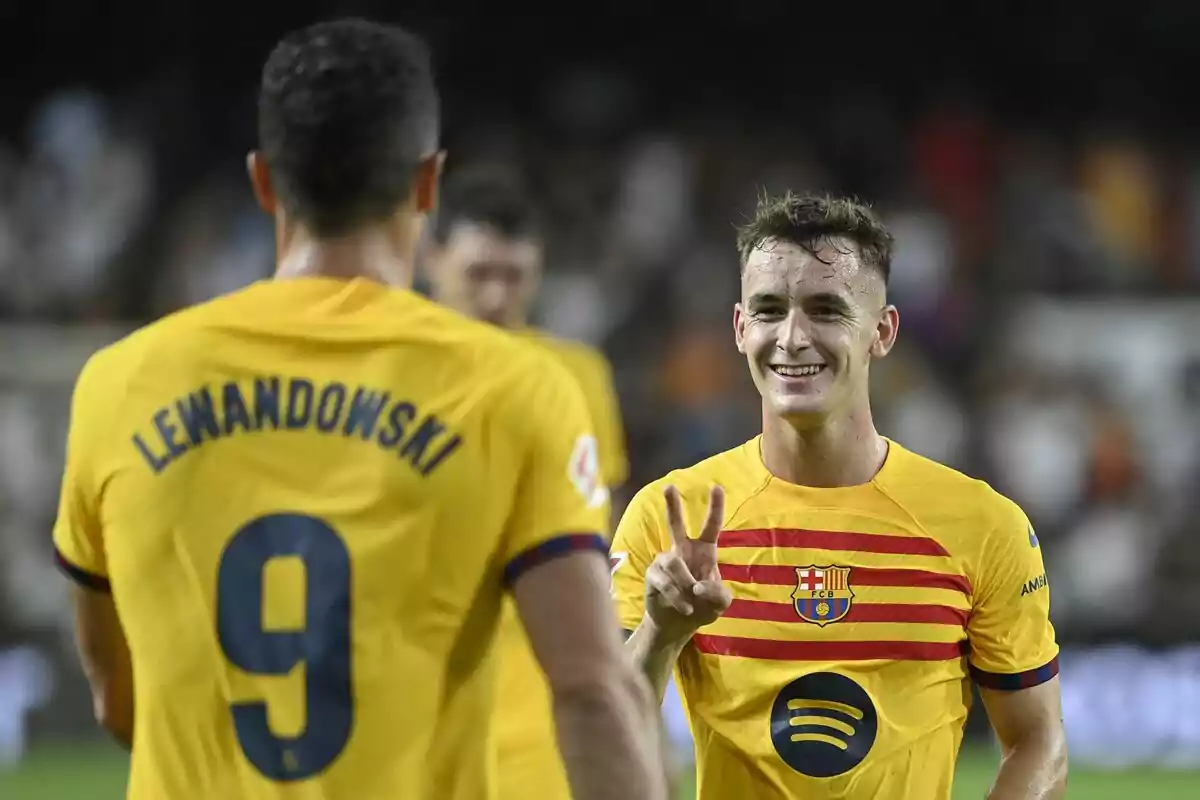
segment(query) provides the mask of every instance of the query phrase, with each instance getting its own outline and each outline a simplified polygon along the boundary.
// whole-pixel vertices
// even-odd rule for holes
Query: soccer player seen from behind
[[[571,374],[582,390],[598,444],[596,452],[580,454],[585,458],[598,458],[600,480],[594,488],[596,503],[609,518],[609,491],[625,481],[627,462],[620,413],[609,364],[601,352],[578,342],[561,340],[529,326],[530,309],[538,291],[542,267],[543,240],[540,216],[519,179],[505,171],[477,168],[458,173],[446,181],[437,213],[435,244],[427,254],[427,271],[434,299],[472,317],[494,324],[554,356]],[[550,692],[511,601],[505,601],[498,640],[499,680],[491,734],[496,750],[498,800],[570,800],[571,794],[556,743]]]
[[[434,207],[440,169],[438,100],[425,47],[405,31],[354,19],[320,24],[287,35],[264,66],[259,99],[259,149],[247,161],[256,196],[274,221],[278,252],[275,278],[166,317],[92,356],[74,390],[61,504],[54,535],[60,565],[81,584],[75,594],[78,640],[100,722],[131,750],[130,799],[473,798],[489,796],[489,753],[476,723],[491,711],[492,646],[504,592],[509,589],[552,691],[563,753],[576,798],[664,798],[645,683],[622,649],[609,599],[602,517],[591,495],[593,436],[579,387],[556,361],[488,327],[443,309],[410,291],[411,266],[427,212]]]
[[[886,295],[893,241],[871,210],[850,199],[788,196],[764,200],[740,235],[741,297],[733,313],[734,338],[762,398],[763,434],[742,445],[645,486],[629,505],[616,532],[614,589],[630,649],[660,695],[673,667],[694,729],[700,800],[752,797],[865,800],[948,800],[974,680],[1005,753],[990,799],[1061,798],[1067,777],[1056,646],[1039,544],[1020,508],[985,484],[907,450],[876,432],[869,402],[869,369],[895,344],[899,317]]]

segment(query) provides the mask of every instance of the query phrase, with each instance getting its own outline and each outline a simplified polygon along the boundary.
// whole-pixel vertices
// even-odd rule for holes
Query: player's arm
[[[559,742],[575,799],[584,800],[603,798],[667,798],[662,767],[657,761],[660,745],[648,689],[624,652],[607,593],[608,575],[603,560],[588,553],[571,553],[529,571],[519,579],[513,589],[518,609],[535,654],[547,677],[553,696]]]
[[[651,619],[644,619],[633,631],[625,630],[627,648],[634,661],[641,669],[649,682],[654,697],[660,706],[663,702],[668,684],[677,661],[684,648],[691,639],[691,635],[674,635],[658,626]]]
[[[560,749],[576,800],[666,800],[665,778],[658,757],[657,729],[645,682],[624,652],[609,596],[601,504],[596,503],[599,474],[582,395],[564,371],[560,379],[555,375],[541,375],[524,404],[524,417],[532,406],[538,409],[537,420],[526,427],[527,455],[506,542],[507,578],[529,640],[551,688]]]
[[[646,575],[656,556],[668,548],[660,509],[661,497],[651,484],[638,491],[627,506],[617,526],[611,551],[612,593],[628,651],[647,678],[657,703],[661,706],[675,663],[691,636],[683,634],[672,636],[654,624],[645,613],[645,597]]]
[[[649,683],[651,693],[660,709],[658,716],[658,731],[661,755],[666,771],[670,797],[677,796],[683,770],[673,749],[661,710],[673,667],[686,641],[677,647],[672,646],[664,652],[657,652],[652,639],[644,629],[638,634],[639,623],[623,621],[629,616],[616,590],[616,575],[628,559],[628,553],[614,550],[610,557],[611,579],[613,583],[613,593],[618,599],[619,615],[622,620],[620,634],[627,645],[627,650]],[[634,638],[637,633],[641,641]],[[629,546],[626,541],[621,546]]]
[[[981,694],[990,721],[1002,746],[1002,761],[995,785],[988,796],[989,800],[1038,800],[1065,797],[1067,766],[1067,749],[1061,714],[1060,682],[1057,676],[1033,688],[1010,691],[981,688]]]
[[[134,719],[133,674],[128,647],[111,594],[78,586],[73,591],[76,642],[84,671],[91,689],[94,713],[99,724],[127,749],[132,747]]]
[[[612,595],[617,604],[617,613],[628,650],[650,683],[650,689],[661,706],[674,665],[691,637],[666,637],[661,630],[646,618],[646,573],[657,555],[666,549],[666,545],[661,516],[654,504],[662,502],[651,484],[638,491],[625,509],[612,540],[612,553],[609,558],[612,569]]]
[[[96,396],[94,386],[98,372],[95,355],[81,373],[73,395],[67,439],[66,459],[58,512],[53,534],[56,559],[61,570],[76,583],[72,594],[77,644],[85,674],[91,687],[95,714],[100,724],[128,748],[132,740],[133,720],[133,686],[129,652],[111,594],[98,506],[99,490],[95,462],[100,446],[97,440],[104,429],[101,400]]]
[[[968,631],[971,647],[971,671],[1003,750],[1001,766],[988,800],[1049,800],[1065,796],[1067,776],[1067,755],[1058,677],[1058,649],[1049,616],[1049,593],[1040,547],[1026,517],[1015,504],[1003,498],[994,527],[985,540],[975,566],[973,578],[975,596]]]
[[[724,492],[716,485],[711,489],[707,514],[697,538],[691,538],[684,516],[683,504],[677,488],[668,485],[657,502],[662,510],[656,513],[651,499],[659,493],[647,487],[637,494],[623,516],[614,539],[613,555],[621,560],[613,569],[613,590],[624,629],[628,631],[626,647],[648,679],[660,706],[677,658],[699,628],[716,620],[730,605],[731,594],[721,580],[716,559],[716,544],[724,517]]]

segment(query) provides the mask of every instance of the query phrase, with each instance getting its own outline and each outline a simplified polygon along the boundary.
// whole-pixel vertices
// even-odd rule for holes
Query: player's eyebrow
[[[787,303],[787,298],[777,292],[767,290],[756,292],[750,295],[747,301],[747,306],[752,306],[765,305],[773,303]]]
[[[830,292],[821,292],[809,296],[805,301],[811,303],[816,303],[835,307],[839,309],[849,309],[849,304],[845,298],[839,294]]]

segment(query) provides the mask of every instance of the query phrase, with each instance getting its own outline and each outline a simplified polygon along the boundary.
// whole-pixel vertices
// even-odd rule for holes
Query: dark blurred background
[[[957,4],[631,3],[541,8],[464,2],[235,4],[222,2],[118,3],[11,0],[0,8],[0,38],[5,66],[0,107],[0,761],[17,761],[25,733],[38,745],[93,735],[86,695],[70,652],[65,583],[52,574],[50,544],[70,387],[84,357],[133,326],[271,274],[273,241],[244,179],[243,156],[254,144],[254,93],[261,63],[283,30],[350,11],[400,21],[426,35],[434,50],[444,94],[449,168],[486,161],[520,165],[552,215],[551,265],[538,315],[545,328],[602,346],[613,362],[623,405],[634,474],[621,501],[649,479],[747,439],[759,429],[757,398],[730,339],[738,270],[732,232],[761,192],[785,189],[856,192],[883,213],[900,242],[892,293],[902,312],[901,344],[873,376],[881,430],[916,451],[988,480],[1027,509],[1045,549],[1063,658],[1067,723],[1076,762],[1200,765],[1200,159],[1194,76],[1200,73],[1200,8],[1154,0],[1109,8],[1085,3]]]

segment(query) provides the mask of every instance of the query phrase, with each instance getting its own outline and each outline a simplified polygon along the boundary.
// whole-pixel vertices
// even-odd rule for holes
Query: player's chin
[[[817,425],[827,418],[830,411],[828,402],[818,395],[805,396],[787,395],[781,396],[777,394],[769,399],[769,407],[774,415],[798,427],[808,427]]]

